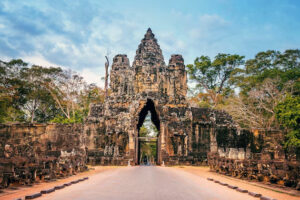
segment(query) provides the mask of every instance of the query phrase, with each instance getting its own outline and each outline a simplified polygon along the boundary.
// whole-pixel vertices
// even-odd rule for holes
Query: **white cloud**
[[[221,17],[217,15],[210,15],[207,14],[200,16],[197,22],[196,23],[195,28],[191,29],[189,32],[189,34],[192,38],[197,39],[209,39],[220,36],[221,35],[227,31],[230,25],[230,24],[228,21]]]
[[[104,73],[102,71],[100,67],[98,68],[85,68],[82,70],[78,72],[84,79],[88,84],[94,83],[98,86],[103,87],[104,85],[102,80],[101,82],[101,78],[104,77]],[[50,62],[44,58],[43,57],[42,55],[36,55],[26,57],[28,56],[23,57],[23,60],[28,63],[31,64],[42,65],[40,66],[47,67],[60,67],[66,70],[70,69],[69,67],[63,66],[59,66],[55,64]]]
[[[103,31],[104,34],[108,37],[111,42],[117,42],[121,40],[122,38],[122,34],[123,34],[122,30],[120,26],[112,25],[110,25],[106,27]]]
[[[42,55],[36,54],[37,55],[25,56],[21,58],[25,61],[23,62],[26,62],[32,64],[39,65],[45,67],[58,67],[67,68],[63,66],[59,66],[56,64],[52,63],[45,59]]]
[[[99,69],[98,69],[92,68],[94,69],[84,69],[80,72],[79,72],[82,77],[83,77],[86,82],[90,84],[95,83],[97,86],[104,87],[104,83],[101,79],[103,76],[104,78],[104,76]]]

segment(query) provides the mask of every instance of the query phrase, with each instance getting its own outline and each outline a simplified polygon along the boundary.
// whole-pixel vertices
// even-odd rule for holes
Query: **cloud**
[[[46,67],[60,67],[65,68],[67,67],[61,66],[56,65],[58,64],[52,63],[50,62],[45,59],[42,55],[38,54],[37,55],[33,55],[22,57],[23,61],[32,65],[34,64]]]
[[[71,3],[67,1],[50,1],[46,3],[31,1],[19,1],[18,3],[5,0],[0,4],[0,56],[2,59],[7,57],[16,58],[22,58],[40,65],[52,65],[69,67],[77,71],[82,71],[85,76],[91,80],[96,80],[92,73],[93,70],[98,70],[100,76],[104,74],[104,56],[111,50],[111,60],[113,55],[120,53],[128,53],[132,61],[135,51],[137,39],[137,23],[129,18],[111,10],[107,10],[98,5],[96,1],[88,1],[83,4],[79,1],[75,1]]]
[[[78,73],[87,81],[87,83],[91,84],[94,83],[101,87],[104,87],[104,82],[100,79],[103,77],[104,77],[100,70],[98,69],[92,69],[94,70],[88,69],[84,69]]]
[[[216,0],[217,3],[193,1],[189,4],[179,3],[175,5],[165,1],[158,4],[159,8],[154,4],[146,7],[142,2],[126,1],[84,0],[53,0],[49,1],[23,0],[0,0],[0,59],[22,58],[39,65],[51,65],[67,67],[82,73],[90,80],[98,81],[104,74],[105,55],[109,52],[111,62],[114,55],[119,54],[126,54],[132,63],[135,55],[135,51],[147,29],[150,25],[157,38],[167,63],[171,54],[178,53],[183,55],[186,64],[192,63],[197,56],[206,55],[213,57],[218,53],[238,53],[242,55],[251,56],[261,50],[281,48],[296,48],[299,43],[299,26],[298,14],[291,17],[286,14],[282,15],[282,5],[264,8],[261,4],[251,4],[250,8],[234,4],[230,1],[224,0]],[[262,20],[266,16],[264,12],[260,15],[258,7],[264,11],[268,9],[268,21]],[[293,6],[296,8],[289,8],[289,12],[297,13],[299,6]],[[226,8],[234,11],[234,16],[225,12]],[[275,16],[286,16],[285,21],[280,18]]]
[[[189,35],[194,39],[204,39],[202,40],[208,39],[212,41],[216,38],[222,36],[227,33],[228,29],[230,28],[230,24],[228,21],[221,17],[217,15],[210,15],[207,14],[200,16],[196,24],[195,28],[194,28],[189,31]]]
[[[172,54],[185,54],[188,47],[187,47],[185,42],[183,40],[176,38],[176,36],[170,32],[163,32],[159,35],[159,39],[158,42],[160,45],[163,52],[166,63],[168,64],[168,61]]]

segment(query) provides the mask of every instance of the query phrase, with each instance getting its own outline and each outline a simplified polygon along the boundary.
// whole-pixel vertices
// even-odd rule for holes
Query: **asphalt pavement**
[[[182,170],[170,167],[142,166],[138,166],[134,167],[126,167],[91,175],[88,180],[79,183],[40,197],[39,199],[50,200],[50,199],[61,200],[149,200],[215,200],[219,199],[226,200],[243,200],[258,199],[213,182],[201,177],[182,171]]]

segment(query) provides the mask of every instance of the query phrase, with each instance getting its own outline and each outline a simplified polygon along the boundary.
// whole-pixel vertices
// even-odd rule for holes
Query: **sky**
[[[270,49],[282,51],[289,49],[295,49],[300,47],[300,1],[296,0],[146,0],[40,0],[0,0],[0,60],[5,61],[12,59],[20,58],[31,64],[68,68],[78,72],[90,83],[96,83],[103,86],[101,79],[104,75],[105,55],[109,55],[110,61],[117,54],[127,54],[132,64],[137,47],[149,26],[157,38],[163,52],[166,64],[172,54],[182,54],[185,60],[185,64],[192,64],[195,58],[204,55],[212,57],[219,53],[237,54],[245,56],[249,59],[254,57],[256,53]]]

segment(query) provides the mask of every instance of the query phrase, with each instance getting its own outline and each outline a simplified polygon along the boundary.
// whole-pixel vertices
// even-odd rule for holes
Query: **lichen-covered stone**
[[[74,173],[85,169],[85,164],[118,165],[139,164],[140,157],[139,153],[140,143],[139,131],[149,111],[151,115],[151,119],[159,133],[157,137],[157,164],[176,165],[209,165],[211,169],[220,173],[240,178],[252,179],[300,188],[300,179],[299,175],[300,165],[293,153],[284,151],[282,144],[285,136],[281,131],[241,130],[226,112],[207,108],[194,108],[187,102],[187,76],[183,56],[176,54],[172,55],[167,66],[165,63],[162,52],[152,32],[149,28],[137,49],[132,67],[126,55],[120,54],[114,57],[110,73],[110,88],[111,92],[103,104],[91,104],[89,115],[84,125],[80,124],[64,125],[53,124],[47,125],[28,125],[22,124],[0,125],[0,187],[5,187],[11,182],[29,183],[39,179],[49,179]]]
[[[186,100],[187,90],[187,73],[185,69],[184,60],[182,56],[177,54],[172,55],[167,66],[165,63],[162,52],[152,31],[148,29],[137,50],[132,66],[130,64],[126,55],[116,55],[113,59],[110,75],[110,83],[111,95],[106,98],[104,105],[93,105],[84,129],[87,135],[88,161],[94,164],[110,164],[114,163],[127,165],[129,159],[137,165],[139,161],[139,130],[148,112],[151,112],[152,120],[159,131],[157,147],[157,163],[174,164],[207,164],[207,158],[206,153],[212,149],[216,149],[217,145],[215,133],[216,127],[225,127],[230,128],[235,126],[230,116],[224,112],[208,109],[192,108]]]
[[[44,180],[67,176],[77,172],[85,170],[86,154],[84,142],[83,125],[78,124],[76,125],[41,124],[43,125],[34,124],[12,124],[10,125],[0,125],[0,187],[7,187],[10,183],[17,182],[24,184],[28,184],[38,180]]]

